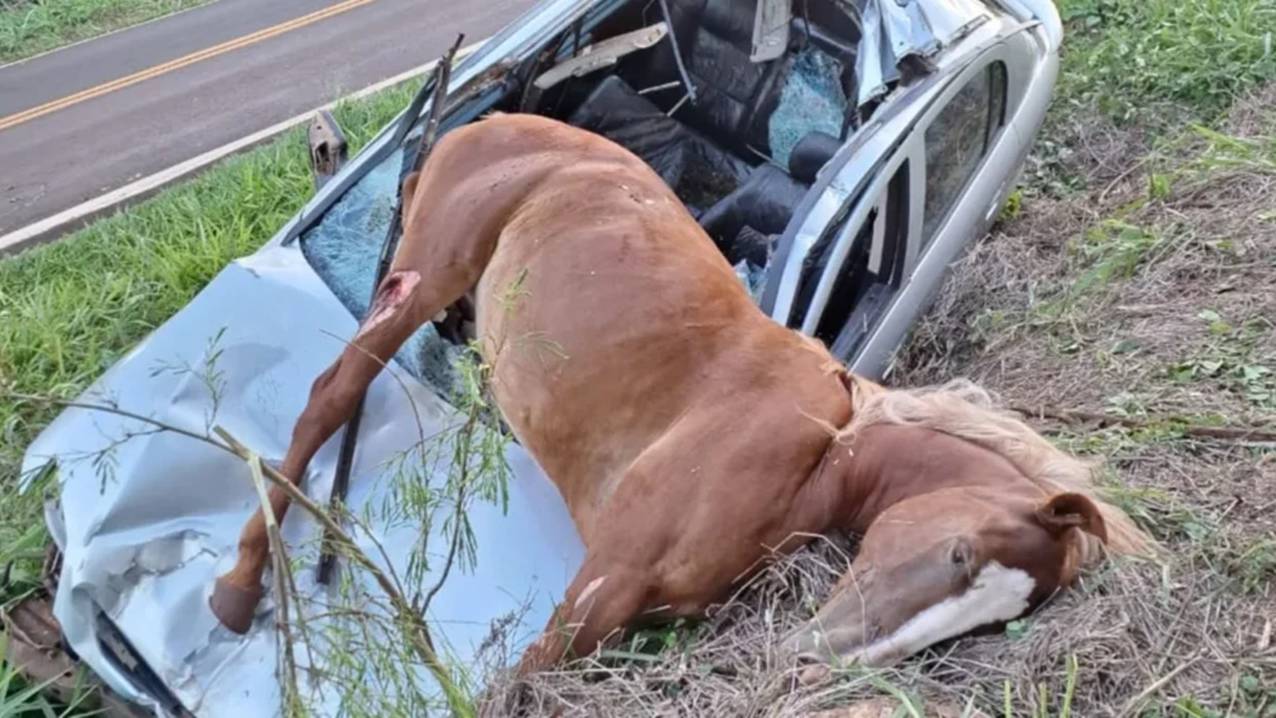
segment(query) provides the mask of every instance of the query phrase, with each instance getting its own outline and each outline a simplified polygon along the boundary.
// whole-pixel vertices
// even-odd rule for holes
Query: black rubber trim
[[[127,675],[137,688],[148,695],[160,705],[167,714],[184,718],[193,718],[192,714],[169,689],[104,611],[97,607],[96,620],[96,629],[101,637],[97,640],[103,653],[119,671]]]

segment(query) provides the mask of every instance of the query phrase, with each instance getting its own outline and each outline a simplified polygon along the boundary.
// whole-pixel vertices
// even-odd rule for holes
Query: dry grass
[[[1276,326],[1276,85],[1239,102],[1224,127],[1229,139],[1191,132],[1162,156],[1129,141],[1139,130],[1121,130],[1095,116],[1068,168],[1088,190],[1059,197],[1040,191],[965,257],[896,365],[891,384],[916,385],[969,376],[1013,405],[1139,418],[1144,428],[1039,424],[1051,437],[1074,452],[1106,458],[1110,496],[1172,549],[1166,563],[1127,562],[1102,566],[1034,614],[996,634],[948,641],[888,672],[851,669],[805,679],[773,652],[778,636],[807,617],[848,565],[851,545],[826,540],[772,567],[701,624],[636,633],[618,649],[536,678],[522,703],[530,714],[601,715],[827,716],[969,714],[1052,716],[1276,716],[1276,580],[1276,446],[1190,439],[1181,432],[1184,423],[1276,426]],[[1074,118],[1074,131],[1085,135],[1086,118]]]
[[[1046,680],[1059,655],[1076,651],[1080,667],[1076,704],[1082,715],[1136,713],[1130,702],[1142,696],[1151,715],[1276,715],[1276,653],[1270,640],[1276,609],[1276,446],[1190,440],[1180,430],[1187,423],[1276,427],[1276,182],[1276,86],[1270,86],[1238,102],[1223,128],[1226,138],[1194,132],[1174,145],[1175,156],[1127,157],[1079,164],[1091,192],[1063,199],[1040,198],[1027,204],[1021,216],[1005,223],[966,257],[899,363],[896,383],[929,383],[958,373],[995,389],[1012,405],[1139,418],[1148,428],[1043,425],[1070,449],[1105,458],[1113,474],[1113,495],[1173,550],[1164,568],[1133,566],[1110,569],[1032,619],[1037,646],[1004,640],[994,652],[1020,682]]]
[[[1270,607],[1270,597],[1233,595],[1217,577],[1210,557],[1197,553],[1181,558],[1171,573],[1149,564],[1111,567],[1087,576],[1078,589],[1065,594],[1007,633],[948,642],[892,670],[844,670],[812,680],[775,653],[776,638],[810,614],[812,600],[825,594],[849,563],[845,546],[828,543],[777,563],[734,599],[693,630],[669,634],[674,642],[656,654],[641,652],[665,637],[648,633],[631,638],[624,648],[535,678],[521,706],[530,715],[588,715],[807,716],[866,703],[885,695],[925,716],[945,711],[1003,715],[1008,694],[1011,715],[1157,715],[1165,697],[1191,696],[1200,705],[1232,708],[1228,715],[1260,715],[1235,709],[1259,710],[1237,670],[1242,661],[1261,685],[1272,686],[1276,657],[1257,658],[1255,644],[1263,636],[1263,606]]]

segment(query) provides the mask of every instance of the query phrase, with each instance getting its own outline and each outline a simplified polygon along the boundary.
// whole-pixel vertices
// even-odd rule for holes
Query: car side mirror
[[[346,138],[332,114],[326,110],[318,110],[308,126],[309,159],[315,190],[319,189],[338,172],[347,160],[348,151]]]

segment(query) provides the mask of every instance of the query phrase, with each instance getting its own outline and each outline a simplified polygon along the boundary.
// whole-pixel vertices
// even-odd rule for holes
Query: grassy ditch
[[[207,3],[210,0],[3,0],[0,4],[0,64],[17,61],[40,53]]]

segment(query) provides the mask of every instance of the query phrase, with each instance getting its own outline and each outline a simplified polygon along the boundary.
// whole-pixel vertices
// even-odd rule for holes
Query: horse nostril
[[[950,556],[951,562],[955,565],[969,565],[974,560],[974,550],[969,541],[963,538],[958,538],[954,542],[950,550]]]
[[[798,683],[803,686],[811,686],[822,682],[832,675],[832,670],[830,666],[825,663],[805,666],[799,673]]]

